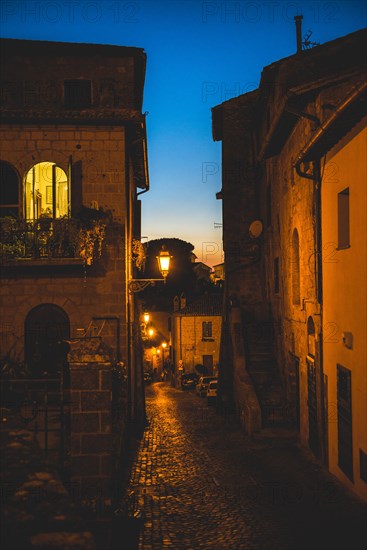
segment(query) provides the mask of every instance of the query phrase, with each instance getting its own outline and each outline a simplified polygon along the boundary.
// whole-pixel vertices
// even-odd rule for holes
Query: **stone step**
[[[262,406],[262,422],[263,426],[282,426],[291,425],[294,421],[294,412],[290,407],[285,404],[278,406]]]
[[[247,362],[248,367],[248,370],[259,371],[268,372],[272,372],[277,373],[278,369],[276,368],[276,364],[271,362],[265,361],[257,361],[255,362]]]
[[[251,367],[247,369],[250,374],[251,375],[255,377],[267,377],[268,380],[274,382],[280,382],[280,379],[278,374],[276,370],[275,369],[263,368],[251,368]]]
[[[262,361],[266,363],[270,363],[274,365],[276,365],[277,364],[275,358],[274,360],[274,355],[268,354],[246,354],[246,358],[248,363],[253,363],[251,362],[257,363]]]

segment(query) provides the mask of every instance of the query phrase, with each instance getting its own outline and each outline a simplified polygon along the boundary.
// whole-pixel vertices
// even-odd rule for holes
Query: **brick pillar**
[[[113,462],[114,442],[111,424],[112,416],[112,381],[111,364],[107,362],[69,362],[70,375],[71,429],[71,482],[79,485],[81,495],[92,496],[110,496],[112,489]]]

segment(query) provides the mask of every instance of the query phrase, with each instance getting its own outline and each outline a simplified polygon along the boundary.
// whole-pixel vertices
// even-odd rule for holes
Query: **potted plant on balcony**
[[[92,227],[86,228],[81,228],[79,231],[78,254],[85,261],[86,265],[91,265],[96,257],[100,257],[102,252],[102,245],[105,235],[105,225],[100,221],[95,221],[92,225]]]
[[[15,258],[24,256],[25,250],[25,229],[21,220],[19,220],[10,216],[0,218],[0,259],[5,260],[13,259]]]
[[[102,252],[102,244],[106,234],[106,227],[110,220],[108,215],[101,210],[98,210],[82,206],[76,217],[80,221],[78,241],[76,252],[80,258],[84,259],[86,265],[91,265],[95,259],[101,256]]]
[[[69,258],[75,257],[79,242],[79,224],[77,220],[64,216],[53,220],[51,231],[50,246],[51,253],[53,257],[58,257]]]

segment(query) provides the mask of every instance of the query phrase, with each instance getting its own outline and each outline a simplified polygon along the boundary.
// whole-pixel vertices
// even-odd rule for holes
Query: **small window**
[[[212,338],[212,322],[203,322],[202,325],[202,339],[205,339]]]
[[[274,293],[277,294],[279,293],[279,259],[277,256],[274,260]]]
[[[64,81],[64,107],[71,109],[78,109],[91,107],[91,80],[86,80],[80,79],[78,80],[68,80]]]
[[[348,248],[350,245],[350,223],[349,200],[349,188],[345,188],[342,192],[338,193],[338,249]]]

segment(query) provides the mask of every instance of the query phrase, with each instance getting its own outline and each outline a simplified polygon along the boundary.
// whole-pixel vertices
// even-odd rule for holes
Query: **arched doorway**
[[[64,310],[58,306],[53,304],[41,304],[30,311],[25,320],[25,357],[26,363],[32,375],[36,377],[49,376],[56,376],[62,371],[64,357],[61,348],[58,344],[61,341],[70,338],[70,324],[68,316]]]

